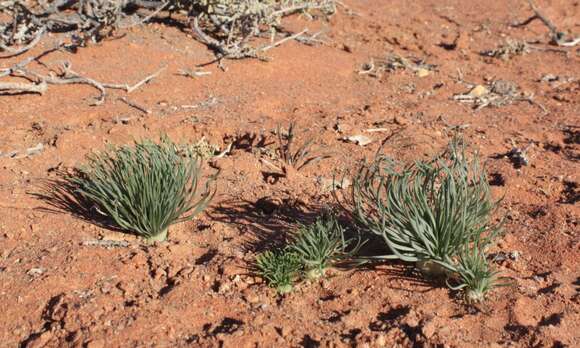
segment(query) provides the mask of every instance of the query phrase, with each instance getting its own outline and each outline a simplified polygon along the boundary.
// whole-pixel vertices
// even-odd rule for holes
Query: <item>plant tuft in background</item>
[[[297,172],[309,164],[313,164],[321,160],[326,159],[331,157],[330,154],[318,153],[314,153],[316,152],[313,146],[314,138],[309,139],[300,145],[296,146],[296,136],[295,131],[296,127],[294,123],[290,123],[287,130],[285,132],[279,125],[276,130],[278,143],[277,154],[282,161],[287,165],[292,166]]]

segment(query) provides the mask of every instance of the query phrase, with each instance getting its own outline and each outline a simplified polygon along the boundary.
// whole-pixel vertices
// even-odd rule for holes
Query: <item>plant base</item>
[[[465,300],[466,302],[471,304],[483,302],[485,298],[485,294],[483,292],[476,290],[472,290],[468,289],[465,293]]]
[[[167,240],[167,228],[156,235],[146,238],[146,240],[148,243],[161,242]]]
[[[315,268],[313,269],[311,269],[306,272],[306,278],[309,280],[315,280],[325,276],[325,269]]]
[[[424,261],[417,261],[416,266],[426,278],[431,279],[442,279],[446,278],[450,275],[450,271],[446,268],[440,264],[433,261],[428,260]]]
[[[287,284],[289,285],[282,285],[277,287],[277,292],[282,295],[285,294],[290,293],[293,289],[292,285],[291,285]]]

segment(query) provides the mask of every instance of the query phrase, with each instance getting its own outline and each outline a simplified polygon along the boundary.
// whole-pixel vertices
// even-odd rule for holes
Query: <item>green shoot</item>
[[[315,279],[324,276],[326,269],[334,263],[353,255],[359,248],[361,244],[360,239],[356,246],[347,251],[350,247],[352,240],[345,240],[345,231],[333,215],[325,214],[316,220],[313,224],[305,226],[301,226],[295,239],[289,248],[298,255],[305,269],[307,279]]]
[[[475,303],[483,301],[489,291],[496,287],[509,285],[506,281],[501,282],[506,277],[499,277],[499,272],[491,268],[482,247],[477,243],[469,247],[465,247],[459,255],[458,261],[455,270],[459,280],[459,285],[455,286],[448,285],[454,290],[465,289],[465,298],[468,303]]]
[[[256,257],[256,267],[259,275],[266,280],[269,286],[276,289],[279,294],[285,294],[292,291],[294,282],[298,276],[302,267],[298,255],[291,251],[286,249],[273,252],[271,251],[266,251]]]
[[[283,162],[298,171],[305,167],[306,165],[315,163],[321,160],[332,157],[328,154],[315,154],[314,147],[313,149],[314,138],[311,138],[299,146],[295,150],[295,124],[291,122],[286,132],[283,131],[279,125],[277,128],[277,136],[278,143],[277,154]]]

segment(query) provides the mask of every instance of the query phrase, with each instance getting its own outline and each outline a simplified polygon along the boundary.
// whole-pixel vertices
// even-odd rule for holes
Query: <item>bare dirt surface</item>
[[[433,347],[580,347],[580,226],[580,69],[578,47],[548,46],[547,28],[538,20],[516,29],[508,25],[532,16],[526,1],[389,1],[347,0],[352,15],[343,10],[325,22],[293,17],[286,24],[290,30],[325,29],[325,45],[310,47],[292,41],[268,52],[270,63],[256,60],[225,61],[226,73],[213,64],[203,68],[213,74],[196,78],[178,76],[179,69],[191,69],[214,58],[212,52],[180,29],[155,22],[126,31],[124,36],[79,49],[76,54],[55,52],[40,60],[48,66],[66,58],[77,72],[101,81],[131,84],[164,67],[159,76],[132,93],[111,90],[103,106],[89,106],[97,91],[89,86],[51,86],[45,95],[0,96],[0,347],[298,347]],[[348,271],[336,271],[320,282],[302,284],[292,293],[281,298],[245,268],[269,241],[289,233],[294,223],[311,221],[324,206],[335,202],[325,185],[336,170],[354,170],[358,160],[371,157],[383,142],[383,151],[397,159],[410,160],[431,156],[441,150],[457,130],[486,161],[495,198],[504,196],[497,218],[506,217],[505,233],[494,250],[504,259],[497,265],[504,274],[514,278],[512,286],[495,289],[486,303],[473,307],[465,305],[457,292],[422,281],[408,265],[390,262]],[[48,211],[51,203],[34,195],[45,180],[55,178],[57,172],[80,164],[91,151],[165,133],[178,142],[198,142],[202,137],[224,149],[237,135],[263,134],[273,141],[272,130],[291,121],[318,137],[317,143],[333,156],[286,178],[268,175],[273,170],[260,160],[268,151],[240,146],[205,167],[208,174],[219,167],[218,194],[205,213],[192,222],[171,227],[168,242],[148,246],[128,235],[102,229],[69,213]],[[496,80],[507,81],[533,96],[533,103],[522,101],[474,110],[472,103],[463,103],[453,98],[477,84],[486,85]],[[389,52],[422,59],[437,68],[424,74],[406,68],[373,76],[358,72],[373,57],[385,57]],[[538,1],[546,16],[564,30],[580,33],[580,2],[573,0]],[[539,41],[537,49],[505,59],[481,56],[479,52],[496,48],[507,40]],[[362,133],[374,141],[363,147],[340,139]],[[129,242],[114,248],[90,244],[100,239]],[[508,154],[514,147],[524,150],[527,164]],[[37,54],[59,38],[56,34],[34,50]],[[127,104],[120,97],[151,111],[147,114]],[[41,143],[43,148],[27,157],[22,154]],[[0,61],[4,68],[23,58]]]

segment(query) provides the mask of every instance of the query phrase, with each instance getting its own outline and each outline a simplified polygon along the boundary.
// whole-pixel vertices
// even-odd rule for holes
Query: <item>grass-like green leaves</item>
[[[255,267],[259,275],[266,280],[270,286],[277,289],[278,293],[283,294],[291,291],[294,282],[304,278],[311,280],[317,279],[324,276],[327,268],[354,255],[359,249],[362,244],[359,239],[355,244],[353,239],[346,239],[345,230],[339,223],[332,213],[328,212],[319,217],[314,223],[307,225],[302,225],[298,228],[292,241],[283,248],[264,252],[257,257]]]
[[[187,150],[182,150],[168,139],[164,137],[159,144],[148,140],[137,142],[132,146],[111,147],[107,152],[94,154],[88,157],[88,163],[78,171],[77,175],[68,178],[69,183],[83,199],[93,205],[97,211],[113,221],[121,229],[140,236],[150,241],[160,241],[166,238],[168,227],[173,224],[191,219],[208,205],[215,192],[210,187],[211,179],[206,183],[204,191],[198,195],[198,184],[200,173],[200,163],[197,157]]]
[[[380,157],[370,164],[363,166],[353,181],[352,198],[355,218],[365,231],[381,237],[392,254],[374,258],[385,259],[398,259],[414,263],[428,277],[453,279],[458,284],[455,289],[464,289],[469,302],[482,301],[487,292],[500,284],[498,273],[489,266],[484,250],[499,232],[500,226],[491,222],[491,216],[497,205],[492,199],[485,171],[481,168],[477,159],[468,160],[463,145],[456,138],[444,153],[430,161],[420,161],[401,167],[388,158]]]
[[[355,246],[351,246],[354,240],[345,238],[345,231],[333,215],[329,214],[325,214],[318,218],[313,224],[300,226],[295,239],[289,248],[299,256],[300,260],[304,267],[307,279],[315,279],[324,276],[326,269],[334,263],[354,255],[361,245],[360,240]]]
[[[493,270],[489,263],[484,252],[484,247],[477,243],[467,246],[460,252],[455,270],[459,285],[450,287],[455,290],[464,289],[466,301],[470,303],[480,302],[484,300],[487,293],[495,287],[510,285],[504,280],[507,278],[499,276],[499,271]]]
[[[331,157],[330,154],[317,153],[314,148],[314,138],[310,138],[300,145],[296,145],[296,138],[295,129],[296,127],[294,123],[290,123],[287,130],[283,131],[279,125],[277,128],[277,140],[278,144],[277,153],[281,160],[286,164],[292,166],[295,170],[300,170],[309,164],[313,164],[321,160]]]
[[[459,145],[454,142],[446,153],[432,161],[417,162],[398,171],[395,163],[385,158],[380,158],[368,166],[364,166],[353,182],[353,198],[356,218],[365,229],[382,237],[392,253],[384,258],[395,258],[411,262],[422,262],[429,261],[445,266],[452,266],[454,258],[465,245],[472,241],[496,232],[496,227],[490,224],[490,216],[496,204],[491,199],[485,173],[476,161],[468,162],[462,149],[458,149]]]
[[[293,284],[302,269],[302,265],[299,256],[295,253],[288,249],[283,249],[276,251],[266,251],[256,257],[256,264],[257,272],[261,277],[265,279],[269,286],[275,288],[279,294],[285,294],[291,292],[293,288]]]

